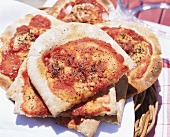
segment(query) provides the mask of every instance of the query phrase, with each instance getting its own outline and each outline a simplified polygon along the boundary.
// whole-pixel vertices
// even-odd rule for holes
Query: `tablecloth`
[[[158,80],[157,79],[156,83],[158,98],[158,113],[156,121],[154,126],[150,133],[146,136],[149,137],[169,137],[170,135],[170,77],[169,79],[170,73],[170,62],[169,58],[163,58],[163,72],[160,77],[159,79],[163,80],[161,82]]]

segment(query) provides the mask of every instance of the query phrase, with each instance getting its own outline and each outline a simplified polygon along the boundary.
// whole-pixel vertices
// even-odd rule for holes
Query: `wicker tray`
[[[156,118],[158,110],[158,99],[157,97],[155,85],[152,85],[151,87],[139,94],[133,97],[135,106],[135,122],[134,133],[134,137],[145,137],[150,131],[153,127],[155,123]]]

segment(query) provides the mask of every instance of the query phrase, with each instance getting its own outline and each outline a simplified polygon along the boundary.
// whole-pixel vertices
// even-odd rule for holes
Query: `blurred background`
[[[118,3],[119,12],[126,12],[125,10],[128,9],[131,14],[140,19],[156,23],[168,26],[170,26],[170,0],[111,0],[111,1],[114,5],[116,9]],[[53,5],[57,0],[16,0],[22,2],[37,8],[44,7],[49,7]],[[120,10],[121,8],[121,11]]]
[[[121,8],[124,8],[129,10],[131,14],[140,19],[149,21],[154,22],[156,23],[165,25],[170,26],[170,0],[117,0],[117,2]],[[113,1],[114,4],[115,2],[115,0],[111,0]]]

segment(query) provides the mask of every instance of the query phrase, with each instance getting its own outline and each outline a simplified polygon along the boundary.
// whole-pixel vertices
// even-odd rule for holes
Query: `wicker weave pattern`
[[[153,127],[155,123],[156,118],[158,110],[158,99],[157,97],[155,85],[153,85],[145,91],[139,94],[134,96],[135,110],[135,118],[134,137],[145,137],[150,131]]]

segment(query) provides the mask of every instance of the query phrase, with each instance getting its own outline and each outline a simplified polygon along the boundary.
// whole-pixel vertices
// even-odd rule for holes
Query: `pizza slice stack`
[[[17,76],[15,80],[12,84],[6,94],[10,93],[10,99],[14,100],[15,101],[15,105],[14,112],[16,114],[25,115],[29,117],[53,117],[44,103],[40,96],[30,81],[29,77],[27,73],[27,66],[26,68],[27,58],[23,63],[20,68]],[[71,110],[61,113],[59,117],[56,118],[56,123],[60,124],[61,125],[66,126],[70,129],[74,129],[86,135],[87,136],[93,136],[95,133],[101,121],[104,121],[116,124],[120,124],[123,112],[124,103],[126,96],[126,88],[122,87],[123,84],[128,82],[122,82],[121,87],[123,91],[118,90],[120,87],[120,84],[117,89],[116,98],[114,93],[110,98],[114,100],[111,101],[115,101],[111,104],[109,105],[112,105],[106,108],[111,108],[116,110],[117,108],[117,113],[111,116],[100,116],[94,117],[89,118],[89,114],[88,117],[82,116],[73,116],[75,115],[69,112],[74,112],[74,108]],[[103,107],[100,105],[105,104],[104,98],[105,99],[110,100],[104,97],[108,95],[103,95],[103,102],[102,100],[102,96],[99,96],[99,102],[96,101],[97,96],[95,98],[93,102],[92,103],[92,99],[91,99],[87,101],[87,105],[84,104],[84,107],[81,103],[79,106],[80,109],[81,104],[84,109],[86,109],[86,108],[90,111],[89,106],[88,108],[88,103],[93,104],[95,105],[91,111],[91,113],[98,112],[98,106]],[[93,128],[87,130],[87,127],[91,126],[93,124]],[[119,99],[116,104],[116,102],[115,99]],[[104,115],[105,111],[99,111],[103,113]],[[106,114],[108,114],[109,110],[108,109]],[[119,81],[116,85],[120,83]],[[75,110],[77,111],[76,108],[75,106]],[[107,102],[106,105],[108,105]]]
[[[151,86],[157,79],[161,71],[162,67],[162,60],[160,56],[161,52],[160,45],[156,36],[147,28],[141,25],[134,23],[128,23],[124,21],[120,21],[119,17],[114,9],[113,3],[109,0],[104,1],[98,0],[58,0],[54,6],[50,9],[48,13],[56,18],[65,22],[79,22],[92,24],[96,24],[100,26],[102,30],[106,31],[122,48],[134,61],[137,65],[136,69],[134,69],[127,74],[128,79],[129,83],[128,94],[127,98],[142,92]],[[120,22],[116,22],[117,19]]]
[[[55,117],[57,116],[56,122],[64,125],[67,123],[68,128],[72,128],[81,132],[87,135],[94,135],[101,120],[120,124],[126,95],[126,87],[122,91],[117,88],[118,94],[117,94],[113,85],[110,89],[111,84],[116,83],[125,73],[135,66],[134,62],[125,53],[106,33],[97,27],[91,25],[76,23],[71,23],[69,24],[64,24],[48,31],[39,37],[31,47],[28,58],[23,63],[15,80],[7,92],[7,96],[11,99],[15,101],[15,113],[19,114],[23,114],[30,117],[38,116],[42,117],[53,116],[51,114],[55,111],[59,111],[57,114],[53,115]],[[60,108],[59,102],[55,102],[52,98],[56,97],[59,101],[59,99],[65,103],[56,91],[65,95],[68,94],[68,99],[71,99],[70,106],[62,106],[66,108]],[[46,80],[43,84],[47,82],[47,87],[46,91],[42,92],[42,85],[41,83],[35,84],[41,79]],[[91,124],[96,125],[88,134],[84,125]],[[43,98],[47,93],[53,104],[49,105],[45,97]],[[81,94],[83,98],[77,103],[77,98],[73,98],[69,96],[77,97],[77,93],[79,91],[78,98]],[[80,93],[84,91],[90,95],[86,97],[84,93]],[[32,71],[32,67],[35,67],[36,73]],[[92,33],[88,34],[90,30],[96,30]],[[77,89],[75,93],[69,89]],[[81,118],[80,123],[74,121]],[[63,80],[61,85],[56,82]],[[80,90],[77,90],[81,84],[83,85]],[[104,118],[104,115],[109,115],[109,117]],[[53,90],[55,86],[58,90]],[[127,85],[127,82],[122,82],[126,85]],[[72,108],[71,112],[70,110],[66,111],[66,110]],[[73,30],[74,32],[74,36],[72,36]],[[60,91],[64,86],[64,90]],[[78,107],[74,105],[78,103]],[[51,107],[55,107],[55,109],[51,109]],[[90,116],[94,118],[86,118]],[[111,42],[109,44],[106,40]],[[35,63],[36,58],[38,62]],[[122,100],[115,100],[119,98]],[[108,64],[109,61],[112,65]],[[46,92],[50,89],[49,93]],[[52,97],[49,96],[53,93]]]
[[[34,44],[32,44],[28,57],[28,73],[33,84],[37,90],[52,114],[55,117],[60,113],[66,110],[83,101],[86,101],[88,98],[93,96],[100,91],[106,88],[113,83],[116,83],[124,74],[135,66],[134,62],[132,60],[112,39],[103,31],[97,27],[92,25],[79,23],[66,23],[59,26],[48,31],[39,37]]]
[[[76,105],[72,108],[59,114],[59,116],[66,117],[86,117],[90,117],[97,120],[102,121],[107,121],[105,122],[120,124],[121,122],[123,111],[127,93],[128,85],[127,77],[125,75],[121,78],[120,78],[118,82],[109,86],[109,87],[105,89],[101,92],[88,99],[88,101]]]
[[[69,24],[64,24],[57,27],[48,31],[39,37],[36,41],[31,47],[28,57],[28,73],[30,77],[31,81],[37,90],[47,106],[49,110],[54,117],[59,116],[61,112],[65,111],[82,102],[86,101],[91,97],[101,92],[106,88],[112,84],[117,82],[124,74],[135,66],[135,65],[128,55],[109,37],[102,30],[97,27],[88,24],[74,23],[67,23]],[[42,47],[38,47],[39,44]],[[90,105],[90,102],[86,103]],[[69,128],[69,122],[68,125]]]
[[[91,98],[86,102],[77,106],[74,107],[70,110],[60,113],[60,114],[56,119],[56,123],[67,127],[70,129],[74,129],[78,131],[87,136],[93,136],[95,133],[98,127],[100,122],[103,121],[115,124],[120,124],[121,122],[123,111],[126,96],[127,88],[127,79],[124,75],[115,85],[116,89],[116,92],[114,86],[108,88],[102,93]],[[7,92],[7,96],[10,92],[10,99],[11,99],[16,102],[15,103],[14,113],[22,115],[25,115],[29,117],[52,117],[52,116],[48,109],[41,98],[37,91],[32,84],[27,73],[27,58],[22,64],[20,68],[17,76],[15,80],[12,84]],[[78,116],[71,112],[77,112],[81,108],[85,110],[88,110],[89,113],[86,115],[80,115],[82,114],[81,110]],[[92,124],[93,128],[87,130],[87,127],[91,126]],[[105,110],[107,107],[107,111]]]
[[[54,6],[50,9],[49,13],[53,16],[36,14],[37,15],[29,15],[9,27],[1,37],[2,49],[1,47],[0,79],[2,79],[0,83],[7,90],[7,97],[15,102],[14,113],[21,114],[30,117],[55,117],[56,123],[78,131],[87,136],[94,136],[95,133],[101,121],[109,122],[116,124],[120,124],[123,113],[124,106],[128,90],[128,97],[141,92],[154,83],[161,71],[162,65],[160,56],[161,52],[159,43],[156,37],[147,29],[133,23],[117,22],[113,22],[115,18],[115,11],[113,6],[109,0],[104,1],[96,0],[58,0]],[[90,130],[86,127],[93,127]],[[67,22],[72,23],[63,23],[62,21]],[[7,61],[11,63],[8,66]]]

